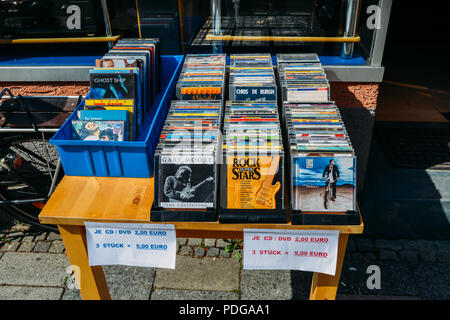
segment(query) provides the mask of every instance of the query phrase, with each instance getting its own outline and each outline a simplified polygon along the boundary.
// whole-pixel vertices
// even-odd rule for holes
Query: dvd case
[[[72,140],[97,141],[124,141],[124,137],[126,137],[126,130],[125,121],[116,121],[94,120],[72,120]]]

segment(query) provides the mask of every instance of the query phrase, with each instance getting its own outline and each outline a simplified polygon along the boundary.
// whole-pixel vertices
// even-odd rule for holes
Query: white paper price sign
[[[176,257],[176,235],[174,225],[162,224],[112,224],[85,222],[88,250],[89,266],[102,265],[120,265],[167,268],[174,269]]]
[[[336,270],[339,231],[309,230],[286,230],[264,229],[244,229],[244,253],[243,257],[244,261],[244,269],[296,270],[309,271],[334,275]]]

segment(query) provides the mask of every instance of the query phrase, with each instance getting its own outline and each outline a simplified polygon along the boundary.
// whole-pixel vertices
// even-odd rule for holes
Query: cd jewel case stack
[[[186,55],[176,88],[176,95],[179,100],[224,100],[226,58],[226,54],[190,54]]]
[[[155,203],[157,207],[168,209],[207,209],[216,207],[218,173],[217,166],[217,152],[221,146],[220,141],[221,101],[191,101],[173,100],[161,133],[159,143],[155,152]]]
[[[312,101],[297,101],[299,97],[294,95],[294,101],[284,100],[282,106],[286,138],[289,149],[290,167],[291,205],[292,211],[334,213],[354,211],[356,203],[356,160],[355,153],[341,117],[338,108],[333,101],[328,101],[328,96],[317,93]],[[314,61],[314,56],[298,55],[291,55],[282,55],[278,62],[280,69],[280,82],[286,74],[287,66],[296,65],[296,72],[292,77],[302,83],[307,77],[301,75],[303,71],[311,70],[310,64],[321,64]],[[293,97],[288,94],[284,98]]]
[[[269,54],[236,54],[230,56],[229,94],[229,100],[236,101],[263,101],[267,100],[272,101],[277,101],[277,91],[276,80],[272,64],[271,55]]]
[[[226,59],[226,54],[200,54],[186,56],[176,89],[176,97],[180,100],[172,100],[155,154],[155,199],[151,214],[151,221],[217,221],[217,204],[219,180],[219,168],[221,149],[221,130],[223,107]]]
[[[224,162],[221,168],[221,209],[219,213],[219,221],[224,223],[231,222],[287,222],[284,204],[284,155],[277,101],[227,101],[225,109],[223,132],[223,150]]]
[[[277,54],[277,69],[279,74],[279,78],[281,90],[282,101],[299,102],[321,102],[330,100],[329,91],[329,83],[319,59],[316,54]]]

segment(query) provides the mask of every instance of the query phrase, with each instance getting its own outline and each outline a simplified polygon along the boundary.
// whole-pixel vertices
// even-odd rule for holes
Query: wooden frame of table
[[[150,221],[150,212],[154,197],[154,189],[153,178],[124,178],[65,176],[39,215],[40,222],[44,224],[57,224],[70,262],[70,264],[79,268],[75,275],[83,299],[111,299],[103,271],[102,266],[89,266],[86,237],[84,222],[123,223],[156,223]],[[362,234],[364,226],[361,218],[359,225],[338,226],[324,225],[261,224],[221,224],[217,222],[166,222],[175,225],[176,237],[242,239],[244,228],[300,230],[339,230],[338,254],[335,276],[319,273],[314,273],[310,292],[310,299],[314,300],[335,299],[349,234]]]

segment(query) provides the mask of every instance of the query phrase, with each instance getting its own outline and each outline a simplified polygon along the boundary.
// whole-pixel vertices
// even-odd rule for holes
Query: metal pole
[[[109,20],[109,16],[108,11],[107,4],[106,0],[101,0],[101,4],[103,13],[105,28],[107,37],[111,37],[111,30]],[[108,42],[108,45],[110,49],[111,49],[113,45],[112,42]]]
[[[232,1],[234,5],[235,17],[234,16],[235,20],[236,25],[238,21],[238,17],[239,13],[238,15],[239,10],[240,0],[232,0]]]
[[[211,11],[212,27],[213,35],[216,36],[221,35],[221,0],[211,0]],[[219,53],[222,51],[221,46],[222,42],[220,41],[213,41],[212,44],[213,53]]]
[[[220,35],[221,33],[221,0],[211,0],[211,9],[212,25],[213,35]]]
[[[356,35],[357,23],[359,14],[360,4],[360,0],[346,0],[346,17],[344,33],[344,37],[353,37]],[[341,58],[352,58],[354,50],[354,43],[344,43],[342,49]]]

